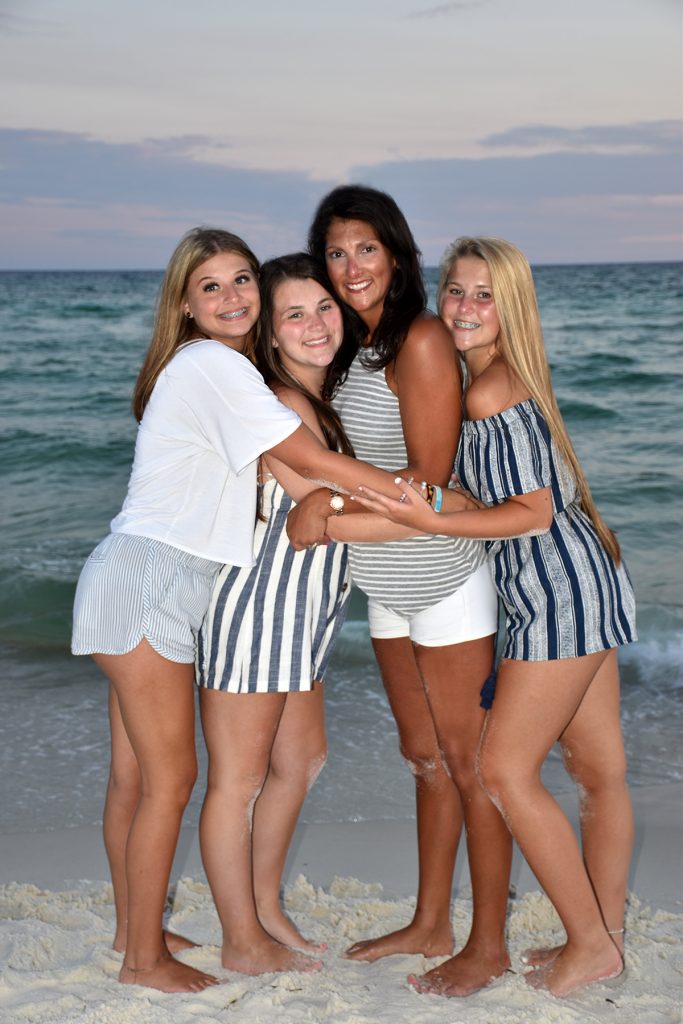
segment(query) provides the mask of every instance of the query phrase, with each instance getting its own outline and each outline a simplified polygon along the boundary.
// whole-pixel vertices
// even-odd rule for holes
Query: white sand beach
[[[99,830],[91,826],[32,833],[4,832],[0,837],[0,1016],[1,1024],[139,1024],[231,1022],[250,1024],[507,1024],[581,1024],[617,1020],[626,1024],[674,1024],[682,1019],[683,991],[683,813],[683,784],[668,784],[633,789],[637,829],[627,921],[627,975],[619,986],[595,985],[562,1001],[530,989],[521,975],[520,952],[531,943],[552,941],[562,935],[556,917],[520,856],[515,857],[508,932],[514,970],[480,993],[463,1000],[418,995],[405,984],[408,972],[420,973],[437,963],[418,956],[395,956],[372,965],[347,962],[340,955],[353,940],[398,927],[410,918],[416,875],[414,822],[387,821],[302,825],[297,832],[287,870],[286,907],[304,933],[329,945],[321,973],[244,977],[219,968],[220,931],[199,858],[195,830],[184,828],[173,875],[169,925],[204,944],[184,955],[188,962],[219,975],[223,984],[200,995],[169,995],[116,982],[121,956],[110,949],[114,907]],[[470,913],[468,877],[461,854],[457,871],[454,925],[458,945],[467,935]],[[574,800],[566,793],[560,801],[574,814]]]

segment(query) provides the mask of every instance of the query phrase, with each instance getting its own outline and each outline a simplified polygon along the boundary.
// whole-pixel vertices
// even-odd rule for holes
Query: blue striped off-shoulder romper
[[[197,682],[200,686],[235,693],[310,691],[312,682],[323,678],[333,647],[346,615],[350,593],[347,545],[335,543],[298,552],[289,544],[285,529],[287,516],[293,505],[292,500],[274,478],[269,478],[262,487],[262,511],[266,521],[258,521],[255,528],[254,547],[255,563],[253,567],[224,566],[216,579],[208,611],[198,638],[197,651]]]
[[[503,658],[538,661],[582,656],[635,641],[635,599],[624,563],[617,567],[600,542],[592,522],[579,507],[576,482],[553,443],[547,423],[535,401],[530,399],[485,419],[464,421],[456,464],[459,479],[468,490],[488,506],[500,504],[509,497],[551,486],[554,512],[551,528],[544,534],[486,542],[495,584],[506,610],[506,633]]]

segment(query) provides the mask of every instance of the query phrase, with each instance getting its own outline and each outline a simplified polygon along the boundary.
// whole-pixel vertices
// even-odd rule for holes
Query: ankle
[[[147,966],[139,966],[133,967],[123,959],[122,968],[130,972],[135,976],[148,973],[156,969],[162,961],[172,959],[171,954],[165,951],[151,964]]]

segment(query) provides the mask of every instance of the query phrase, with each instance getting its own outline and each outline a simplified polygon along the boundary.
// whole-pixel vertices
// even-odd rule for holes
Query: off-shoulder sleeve
[[[554,464],[550,433],[544,419],[531,403],[526,402],[474,424],[476,428],[470,440],[472,461],[478,466],[481,499],[488,504],[497,504],[511,496],[529,493],[552,485],[554,480]]]

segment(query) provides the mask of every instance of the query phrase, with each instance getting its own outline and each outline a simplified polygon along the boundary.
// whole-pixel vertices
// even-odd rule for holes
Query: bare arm
[[[392,368],[387,367],[387,382],[398,398],[408,460],[407,473],[416,479],[447,486],[452,470],[460,433],[462,380],[453,341],[441,321],[430,315],[425,315],[414,322]]]
[[[263,463],[267,471],[272,474],[291,498],[297,503],[302,501],[305,497],[318,489],[317,482],[306,479],[282,461],[278,459],[271,453],[265,453],[263,457]],[[324,438],[314,409],[310,402],[299,392],[293,389],[282,386],[277,388],[276,395],[281,402],[294,410],[300,417],[309,430],[324,444]],[[325,492],[329,500],[329,490]]]
[[[360,514],[347,515],[346,510],[342,516],[331,516],[327,518],[326,533],[334,541],[357,543],[381,543],[389,541],[396,541],[408,539],[420,535],[419,531],[392,522],[383,516],[358,507],[358,503],[348,501],[352,511],[357,510]]]
[[[461,377],[452,341],[445,328],[437,318],[427,315],[415,321],[393,366],[386,369],[387,382],[398,398],[409,466],[396,470],[419,480],[448,484],[459,437],[461,413]],[[322,492],[310,494],[290,515],[287,528],[290,541],[297,549],[324,538],[326,527],[323,520],[329,513],[329,494]],[[378,542],[403,539],[416,535],[416,531],[395,532],[385,524],[367,519],[355,526],[350,520],[335,533],[334,539],[362,542]]]
[[[308,481],[326,487],[351,493],[355,491],[360,485],[369,486],[386,494],[392,492],[394,475],[360,461],[330,450],[305,424],[301,424],[292,434],[269,450],[268,457],[273,456]]]
[[[398,523],[426,533],[491,540],[504,539],[547,532],[552,523],[553,515],[551,488],[547,487],[523,495],[513,496],[493,507],[455,512],[438,513],[401,479],[396,485],[402,493],[399,497],[389,497],[364,486],[353,499],[372,511],[378,512]]]

